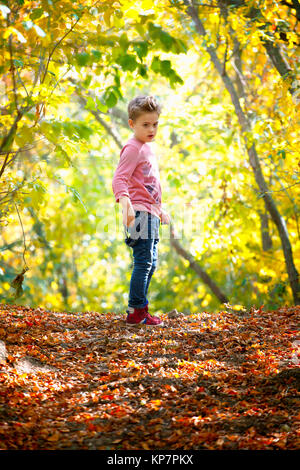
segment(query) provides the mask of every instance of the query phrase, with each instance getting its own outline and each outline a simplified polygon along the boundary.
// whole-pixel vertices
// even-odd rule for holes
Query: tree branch
[[[50,61],[54,53],[57,48],[67,36],[68,35],[72,32],[76,25],[79,21],[82,18],[80,17],[79,17],[72,26],[61,38],[54,46],[52,50],[49,55],[45,69],[44,75],[41,81],[41,83],[43,83],[45,79],[47,74]]]
[[[17,114],[19,113],[18,104],[17,92],[15,76],[15,66],[13,60],[12,38],[12,35],[11,33],[8,39],[8,46],[10,57],[10,70],[12,78],[13,89],[15,104]],[[9,20],[8,18],[7,22],[8,26],[10,25]]]
[[[123,145],[118,135],[113,128],[102,119],[98,111],[96,110],[88,110],[95,118],[104,128],[107,132],[113,138],[117,145],[120,149],[124,146]],[[85,98],[82,95],[78,94],[79,100],[84,107],[85,107],[87,102]]]
[[[251,132],[251,126],[247,115],[243,110],[240,104],[239,98],[231,80],[227,73],[222,74],[222,66],[213,46],[206,46],[206,50],[210,56],[211,61],[218,72],[222,80],[224,85],[230,96],[241,128],[243,138],[249,158],[249,162],[253,171],[256,183],[264,200],[266,207],[273,221],[277,228],[281,241],[282,248],[285,260],[286,267],[295,304],[300,305],[300,291],[299,274],[295,266],[291,243],[290,244],[289,236],[285,222],[279,211],[275,202],[269,193],[269,189],[263,174],[259,158],[257,152],[255,144],[250,141],[247,134]],[[193,5],[190,0],[184,0],[184,3],[188,6],[187,13],[193,20],[197,31],[200,36],[205,36],[206,32],[202,22],[199,17],[197,9]]]
[[[4,159],[0,172],[0,180],[2,176],[7,165],[7,161],[10,154],[10,152],[7,152],[7,153]]]
[[[175,237],[174,234],[174,229],[172,224],[170,224],[170,240],[171,244],[175,249],[177,253],[189,262],[190,266],[202,280],[211,290],[221,303],[228,303],[229,301],[227,297],[220,289],[213,280],[207,273],[207,272],[203,270],[199,264],[190,253],[183,248],[183,247]]]

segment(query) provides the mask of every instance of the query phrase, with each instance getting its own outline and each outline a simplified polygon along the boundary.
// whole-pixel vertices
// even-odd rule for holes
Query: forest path
[[[299,449],[299,411],[296,404],[299,397],[300,372],[297,351],[300,307],[286,307],[273,311],[252,308],[250,312],[235,312],[229,309],[215,313],[204,312],[186,315],[175,312],[161,315],[165,323],[164,327],[126,327],[123,315],[112,312],[104,314],[96,312],[57,312],[36,308],[0,304],[0,449],[87,449],[112,450],[211,449]]]

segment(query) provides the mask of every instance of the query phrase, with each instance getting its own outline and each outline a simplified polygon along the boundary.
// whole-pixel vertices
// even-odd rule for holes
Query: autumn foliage
[[[300,12],[298,0],[215,0],[121,0],[0,0],[0,450],[74,449],[127,450],[186,449],[231,450],[299,450],[299,367],[297,325],[300,309],[300,175],[299,132],[300,72]],[[136,94],[154,94],[163,105],[155,147],[159,162],[165,209],[170,213],[177,236],[171,237],[169,227],[161,226],[158,268],[151,282],[150,310],[163,316],[165,327],[156,329],[129,328],[124,321],[132,259],[124,240],[122,216],[113,196],[111,182],[123,145],[131,135],[127,117],[127,104]]]
[[[123,309],[127,302],[130,255],[123,241],[122,216],[113,196],[111,182],[123,145],[132,134],[127,121],[127,104],[135,96],[143,93],[156,95],[163,107],[154,148],[159,162],[164,208],[171,214],[181,247],[171,248],[166,226],[161,228],[159,269],[151,284],[153,309],[167,311],[175,307],[193,314],[202,310],[219,311],[225,301],[247,307],[264,304],[266,309],[275,310],[282,306],[299,304],[300,224],[299,108],[300,92],[300,16],[298,0],[233,0],[216,1],[160,0],[0,0],[0,302],[55,310],[104,312]]]
[[[297,351],[297,323],[300,307],[281,308],[275,311],[265,311],[263,307],[242,312],[236,312],[230,308],[213,314],[206,312],[191,314],[164,314],[165,327],[156,329],[126,327],[123,315],[113,312],[102,314],[95,312],[58,312],[13,305],[0,305],[0,449],[114,449],[131,450],[176,449],[269,449],[299,449],[299,411],[296,407],[300,375]]]

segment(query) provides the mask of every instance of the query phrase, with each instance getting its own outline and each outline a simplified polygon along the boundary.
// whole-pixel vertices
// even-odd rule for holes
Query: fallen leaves
[[[299,368],[298,351],[295,347],[300,308],[295,307],[266,312],[261,308],[245,312],[224,311],[213,314],[206,312],[190,315],[174,313],[164,316],[165,329],[127,328],[123,318],[112,312],[102,315],[96,312],[55,312],[19,306],[0,305],[0,449],[146,449],[299,449],[299,414],[296,409],[299,396]]]

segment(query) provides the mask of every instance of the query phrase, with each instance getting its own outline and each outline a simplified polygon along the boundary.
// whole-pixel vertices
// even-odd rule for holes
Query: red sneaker
[[[163,324],[162,320],[159,319],[161,318],[155,317],[150,315],[148,311],[148,306],[146,306],[142,308],[134,308],[133,312],[131,313],[128,311],[126,322],[129,325],[137,325],[144,324],[150,326],[162,326]]]
[[[151,324],[153,326],[163,326],[163,322],[160,318],[155,316],[151,316],[148,311],[148,303],[145,307],[146,312],[147,320],[146,324]]]
[[[145,307],[141,308],[131,308],[127,310],[128,315],[127,316],[126,323],[130,325],[133,325],[144,324],[146,319],[146,312]]]

